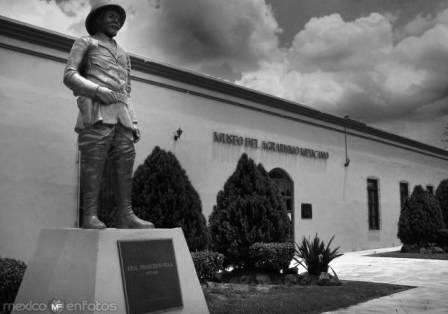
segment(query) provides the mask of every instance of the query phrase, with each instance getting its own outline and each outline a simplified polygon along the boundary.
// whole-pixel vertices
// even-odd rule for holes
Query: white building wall
[[[76,191],[77,185],[76,140],[73,131],[73,120],[77,110],[71,106],[71,96],[62,85],[62,72],[65,66],[60,63],[0,47],[0,132],[0,256],[19,258],[27,261],[35,248],[38,233],[41,228],[57,227],[68,228],[76,227]]]
[[[144,138],[138,149],[138,164],[143,161],[155,145],[174,152],[201,196],[204,213],[207,218],[216,202],[217,193],[234,170],[241,154],[245,152],[258,163],[261,162],[268,171],[274,168],[282,168],[293,178],[295,189],[295,233],[297,242],[303,236],[312,236],[316,233],[328,240],[335,234],[334,243],[341,246],[344,251],[400,245],[396,236],[400,205],[399,181],[409,181],[410,191],[417,184],[437,186],[439,182],[447,176],[447,161],[405,149],[348,134],[348,153],[351,161],[349,167],[344,167],[345,158],[344,129],[337,131],[311,125],[280,117],[179,92],[165,90],[145,84],[134,84],[134,96],[139,106]],[[224,133],[280,143],[329,152],[329,159],[325,160],[213,142],[213,132]],[[379,231],[368,231],[367,180],[370,176],[379,179],[381,227]],[[301,203],[311,203],[313,207],[313,220],[302,220],[300,213]],[[179,141],[172,140],[174,133],[180,126],[184,132]],[[142,106],[147,95],[151,95],[148,106]]]

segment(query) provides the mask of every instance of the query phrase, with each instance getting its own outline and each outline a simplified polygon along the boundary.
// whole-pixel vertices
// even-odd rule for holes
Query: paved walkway
[[[367,281],[385,283],[416,286],[416,288],[369,301],[343,309],[329,313],[448,313],[448,261],[444,260],[431,260],[396,258],[371,257],[367,256],[376,253],[399,250],[399,246],[394,248],[381,249],[346,253],[329,264],[333,267],[340,279],[349,280]]]

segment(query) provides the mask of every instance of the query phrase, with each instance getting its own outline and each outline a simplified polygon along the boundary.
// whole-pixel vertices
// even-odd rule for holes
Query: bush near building
[[[435,192],[435,196],[439,203],[445,225],[448,226],[448,179],[445,179],[440,182]]]
[[[439,246],[444,248],[446,253],[448,253],[448,229],[441,229],[437,231],[437,242],[436,242]]]
[[[426,246],[430,243],[436,243],[437,239],[437,231],[444,228],[445,226],[439,204],[434,196],[424,190],[421,185],[417,185],[410,196],[405,202],[399,218],[398,229],[398,237],[403,244],[409,245],[416,244],[421,247]]]
[[[0,258],[0,311],[4,310],[4,304],[13,303],[17,294],[26,269],[26,264],[22,261],[14,259],[8,258]]]
[[[217,281],[216,275],[218,272],[223,270],[223,266],[224,256],[220,253],[204,250],[205,251],[193,252],[191,253],[197,275],[201,283],[205,283],[208,281]]]
[[[176,157],[170,152],[166,152],[159,147],[155,147],[151,154],[147,157],[143,164],[138,167],[133,178],[133,187],[132,196],[133,208],[136,214],[141,218],[153,222],[156,228],[170,228],[181,227],[185,236],[190,251],[196,251],[205,249],[208,245],[210,237],[205,218],[202,213],[202,204],[199,195],[192,185],[185,171],[181,166]]]
[[[294,247],[292,243],[255,243],[249,247],[249,255],[251,259],[251,264],[253,264],[256,269],[265,272],[271,272],[278,273],[281,271],[288,272],[290,263],[293,258],[294,254]]]
[[[226,182],[223,189],[217,194],[217,200],[209,219],[209,226],[212,239],[211,245],[213,250],[222,253],[225,257],[224,266],[231,265],[235,267],[252,267],[248,248],[253,244],[259,242],[286,242],[289,227],[289,221],[282,197],[276,184],[270,177],[261,164],[258,165],[244,153],[239,160],[236,169]]]

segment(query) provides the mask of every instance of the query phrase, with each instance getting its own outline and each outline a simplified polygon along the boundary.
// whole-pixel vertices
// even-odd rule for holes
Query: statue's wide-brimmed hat
[[[91,10],[86,18],[85,23],[86,28],[88,32],[90,35],[94,35],[95,29],[95,17],[97,13],[101,10],[105,8],[109,8],[117,10],[120,16],[120,28],[122,27],[126,19],[126,13],[123,7],[116,2],[117,1],[107,0],[96,0],[92,5],[92,6]]]

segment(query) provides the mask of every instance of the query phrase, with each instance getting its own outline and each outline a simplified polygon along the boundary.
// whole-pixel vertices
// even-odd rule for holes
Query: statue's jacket
[[[129,55],[117,44],[116,47],[116,52],[94,35],[78,38],[73,44],[64,73],[64,84],[69,87],[78,98],[77,101],[79,113],[75,129],[78,132],[98,122],[102,122],[106,124],[115,124],[119,121],[123,126],[133,129],[135,124],[137,123],[132,102],[130,96],[131,91],[130,76],[131,67]],[[117,101],[111,104],[106,104],[102,103],[95,98],[96,91],[100,86],[109,88],[113,91]]]

